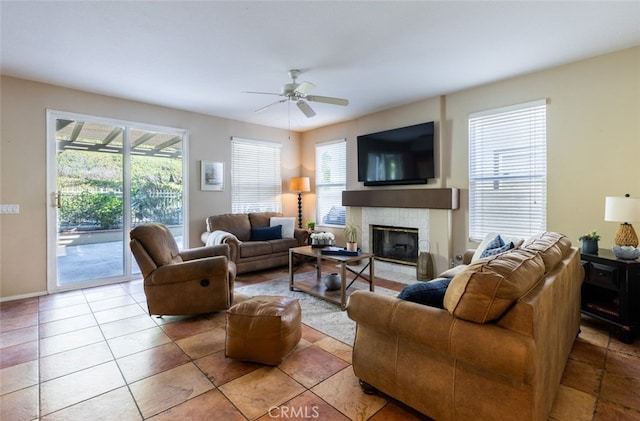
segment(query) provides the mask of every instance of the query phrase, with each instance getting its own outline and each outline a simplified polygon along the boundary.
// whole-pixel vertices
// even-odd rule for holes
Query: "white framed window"
[[[346,188],[346,138],[334,141],[326,142],[316,144],[316,196],[317,200],[316,213],[316,224],[326,226],[345,227],[346,210],[342,203],[342,193]]]
[[[232,213],[264,212],[268,211],[281,212],[282,208],[281,199],[282,188],[281,171],[281,151],[282,145],[278,143],[232,137],[231,164],[231,179]]]
[[[546,165],[547,157],[546,134],[546,100],[540,100],[472,114],[469,117],[469,194],[470,240],[481,241],[488,233],[497,232],[508,236],[527,237],[537,232],[546,230],[546,194],[547,176]]]

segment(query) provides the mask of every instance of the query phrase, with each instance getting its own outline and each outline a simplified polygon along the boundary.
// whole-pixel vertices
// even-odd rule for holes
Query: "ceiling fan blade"
[[[287,101],[289,99],[283,99],[278,101],[277,101],[264,106],[260,108],[255,110],[255,112],[259,112],[265,110],[265,109],[277,104],[282,103]]]
[[[316,87],[314,84],[310,82],[304,81],[298,85],[294,91],[295,92],[299,94],[305,95],[306,94]]]
[[[310,101],[312,101],[336,105],[346,106],[350,103],[347,99],[331,97],[311,95],[308,95],[304,98]]]
[[[316,115],[315,111],[305,102],[301,100],[297,100],[296,104],[300,110],[304,113],[306,117],[310,118]]]
[[[281,94],[279,93],[264,92],[248,91],[243,91],[240,93],[258,94],[268,95],[272,95],[281,96]]]

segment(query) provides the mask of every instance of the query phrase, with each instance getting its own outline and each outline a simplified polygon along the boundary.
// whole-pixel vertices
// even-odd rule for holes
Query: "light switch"
[[[4,204],[0,205],[0,214],[19,214],[19,205],[17,204]]]

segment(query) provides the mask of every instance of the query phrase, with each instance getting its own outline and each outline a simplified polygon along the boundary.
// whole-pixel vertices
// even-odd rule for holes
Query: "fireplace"
[[[416,266],[418,253],[418,236],[419,230],[415,228],[402,227],[379,225],[371,225],[371,236],[372,250],[377,260],[379,260],[407,265]]]
[[[430,237],[430,209],[418,208],[404,208],[400,207],[396,208],[386,207],[362,207],[362,236],[361,247],[363,251],[373,253],[373,233],[372,226],[377,225],[391,227],[397,227],[401,225],[405,227],[414,227],[418,229],[418,248],[416,255],[424,248],[429,251],[428,241]],[[404,262],[388,261],[384,261],[376,258],[375,274],[383,278],[407,284],[416,283],[416,265]]]

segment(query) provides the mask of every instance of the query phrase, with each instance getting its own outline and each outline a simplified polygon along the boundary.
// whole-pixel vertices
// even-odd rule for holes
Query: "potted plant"
[[[306,224],[306,226],[309,231],[313,231],[315,228],[315,222],[313,221],[307,221]]]
[[[587,233],[580,236],[578,240],[582,242],[582,252],[588,254],[597,254],[598,250],[598,242],[600,238],[600,234],[597,234],[595,230],[591,230],[593,231]]]
[[[357,251],[358,249],[357,245],[358,237],[358,227],[352,224],[348,223],[344,227],[344,232],[346,244],[346,249],[349,251]]]

